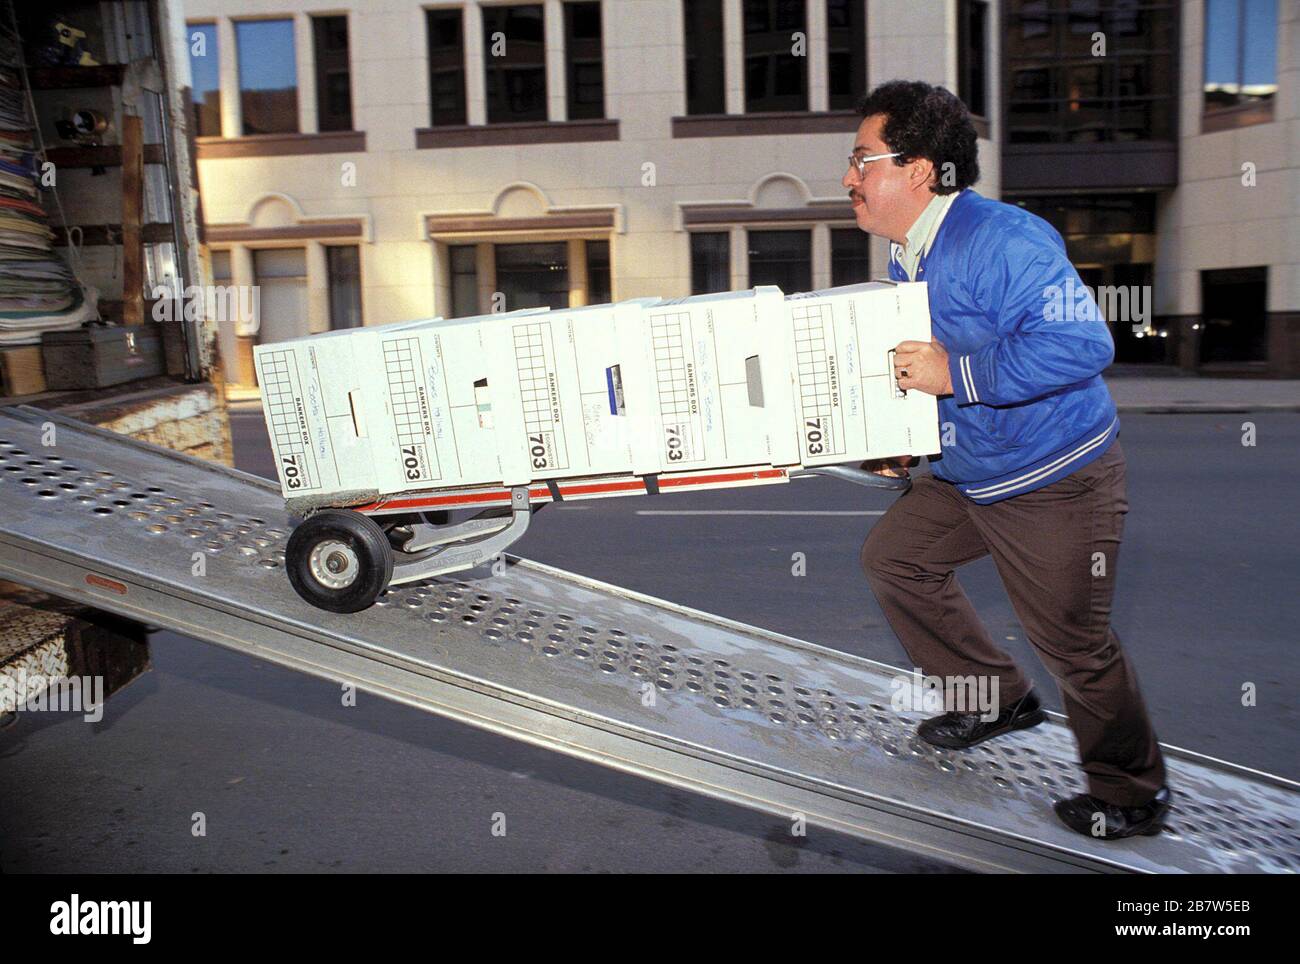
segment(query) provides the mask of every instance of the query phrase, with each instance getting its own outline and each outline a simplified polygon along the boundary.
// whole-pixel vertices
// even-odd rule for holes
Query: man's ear
[[[934,178],[934,165],[932,161],[923,157],[918,157],[910,166],[908,177],[908,187],[912,190],[918,190],[928,186]]]

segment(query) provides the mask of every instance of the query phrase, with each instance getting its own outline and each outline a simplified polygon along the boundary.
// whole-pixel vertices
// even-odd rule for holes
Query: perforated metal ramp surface
[[[348,616],[317,611],[293,594],[283,570],[284,546],[292,524],[277,488],[265,481],[24,407],[0,409],[0,576],[203,639],[553,749],[784,817],[801,812],[811,822],[974,869],[1172,872],[1300,871],[1300,785],[1172,747],[1165,747],[1176,801],[1166,832],[1155,837],[1107,843],[1076,835],[1057,822],[1050,802],[1083,789],[1072,736],[1058,720],[963,752],[936,749],[913,736],[919,715],[891,710],[893,668],[515,558],[497,577],[483,570],[397,588],[366,613]],[[195,552],[204,555],[206,575],[193,576]],[[54,445],[41,444],[52,425]]]

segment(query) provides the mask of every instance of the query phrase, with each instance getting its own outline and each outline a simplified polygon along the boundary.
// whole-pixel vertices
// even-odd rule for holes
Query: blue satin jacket
[[[1064,241],[1054,228],[1036,215],[966,189],[953,201],[920,265],[915,281],[927,281],[933,336],[947,349],[954,395],[938,400],[943,457],[931,462],[934,475],[952,482],[974,502],[991,503],[1053,483],[1106,452],[1120,428],[1115,404],[1100,374],[1114,359],[1114,342],[1095,301],[1067,257]],[[910,280],[892,255],[888,275],[897,282]]]

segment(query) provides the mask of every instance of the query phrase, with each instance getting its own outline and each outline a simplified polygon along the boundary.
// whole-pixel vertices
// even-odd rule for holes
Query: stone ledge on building
[[[430,149],[464,147],[543,144],[548,143],[575,143],[597,141],[617,141],[620,137],[620,125],[617,119],[596,118],[564,121],[530,121],[432,127],[415,129],[415,149]]]
[[[853,110],[829,111],[790,111],[735,114],[684,115],[671,117],[671,137],[682,138],[733,136],[782,136],[825,133],[836,134],[851,138],[862,118]]]
[[[287,156],[338,153],[364,153],[366,149],[366,133],[361,131],[330,131],[332,132],[256,134],[237,137],[195,137],[197,160],[254,157]]]

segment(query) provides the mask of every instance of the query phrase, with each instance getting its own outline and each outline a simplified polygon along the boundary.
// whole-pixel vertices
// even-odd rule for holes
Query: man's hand
[[[860,468],[878,475],[893,478],[906,478],[910,476],[909,467],[919,464],[919,458],[912,456],[905,456],[900,458],[890,459],[867,460],[861,463]]]
[[[948,353],[939,341],[933,339],[929,342],[905,341],[896,346],[893,364],[899,387],[905,390],[917,389],[925,393],[937,396],[954,394],[948,364]]]

